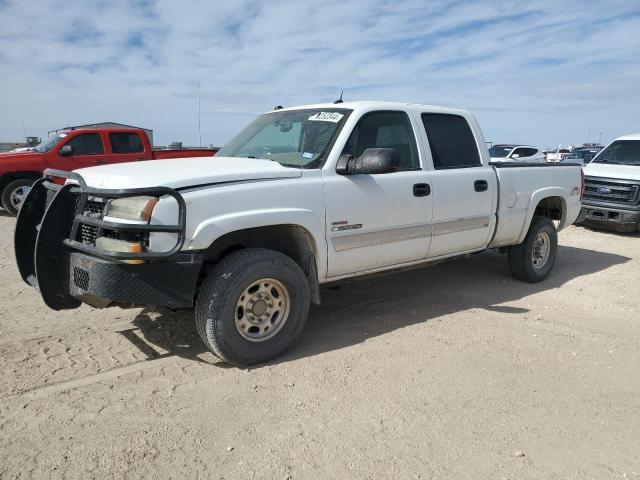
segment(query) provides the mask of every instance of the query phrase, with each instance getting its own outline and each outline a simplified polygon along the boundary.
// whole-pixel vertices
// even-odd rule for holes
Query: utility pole
[[[602,145],[602,132],[599,132],[599,145]]]
[[[201,106],[200,85],[200,81],[197,82],[198,94],[198,125],[199,143],[199,147],[203,146],[202,145],[201,130]]]

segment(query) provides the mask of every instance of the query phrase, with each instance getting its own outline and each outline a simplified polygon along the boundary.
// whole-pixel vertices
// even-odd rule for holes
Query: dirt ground
[[[535,286],[510,279],[504,257],[490,252],[420,270],[355,283],[323,292],[323,306],[313,308],[305,333],[293,350],[273,364],[248,370],[227,367],[206,351],[198,338],[190,314],[183,312],[83,308],[59,313],[46,309],[37,293],[20,281],[14,262],[12,240],[14,219],[0,214],[0,477],[4,478],[349,479],[503,479],[640,479],[640,236],[597,232],[574,226],[561,233],[558,259],[551,277]]]

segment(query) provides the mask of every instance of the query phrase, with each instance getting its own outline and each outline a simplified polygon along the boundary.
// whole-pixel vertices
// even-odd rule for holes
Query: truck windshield
[[[507,156],[513,148],[512,146],[503,146],[498,145],[494,146],[489,149],[490,157],[495,158],[503,158]]]
[[[619,164],[640,166],[640,140],[620,140],[615,141],[603,150],[594,158],[593,163],[602,163]]]
[[[234,157],[257,158],[272,160],[277,162],[284,166],[300,168],[316,168],[323,162],[329,147],[343,126],[351,111],[347,109],[328,108],[330,109],[309,109],[271,112],[260,116],[245,128],[217,153],[216,157]]]
[[[68,134],[62,133],[54,136],[41,143],[35,147],[35,150],[40,153],[45,153],[49,151],[56,145],[60,142],[61,139],[65,138]]]

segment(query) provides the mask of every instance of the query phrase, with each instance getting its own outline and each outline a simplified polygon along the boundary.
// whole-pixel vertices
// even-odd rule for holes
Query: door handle
[[[97,159],[96,161],[95,159],[95,164],[98,165],[103,165],[107,163],[106,161],[101,159]]]
[[[417,197],[424,197],[430,195],[431,191],[430,185],[425,183],[418,183],[413,185],[413,195]]]
[[[483,192],[488,190],[488,182],[485,180],[478,180],[474,181],[474,190],[477,192]]]

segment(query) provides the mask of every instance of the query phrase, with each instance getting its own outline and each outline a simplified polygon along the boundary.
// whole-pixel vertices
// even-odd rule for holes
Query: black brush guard
[[[201,255],[179,253],[185,239],[186,209],[184,200],[178,192],[167,187],[124,189],[98,189],[89,187],[78,173],[47,169],[41,179],[34,183],[21,208],[17,220],[15,234],[15,253],[20,274],[24,281],[38,290],[49,307],[56,310],[76,308],[84,302],[101,308],[115,302],[140,305],[159,305],[173,307],[191,306],[201,263]],[[101,213],[98,217],[86,215],[86,205],[93,199],[101,199],[104,205],[108,200],[136,196],[170,196],[176,200],[178,207],[178,222],[174,225],[131,224],[105,221]],[[171,249],[161,252],[115,252],[97,248],[94,243],[78,241],[79,231],[83,226],[92,228],[99,237],[103,231],[122,232],[144,235],[156,232],[174,233],[177,240]],[[74,181],[63,186],[53,182],[54,177]],[[142,264],[129,264],[127,260],[141,260]]]

